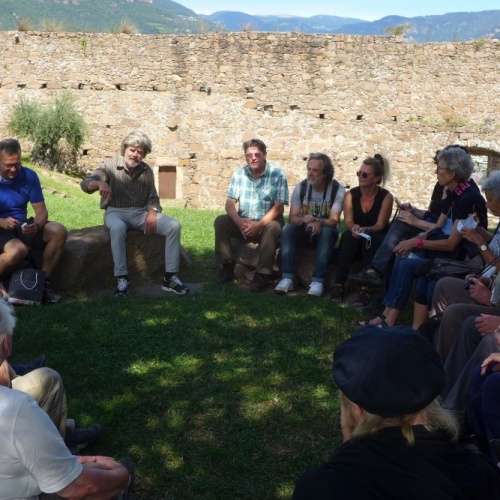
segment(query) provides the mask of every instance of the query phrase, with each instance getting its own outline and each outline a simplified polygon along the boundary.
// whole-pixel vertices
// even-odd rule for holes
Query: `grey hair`
[[[0,364],[5,360],[5,355],[3,351],[3,338],[7,335],[11,337],[15,328],[16,320],[12,307],[2,300],[0,300]]]
[[[307,166],[313,160],[321,160],[323,164],[322,172],[328,185],[331,182],[334,176],[334,166],[330,157],[323,153],[310,153],[307,162]]]
[[[148,136],[143,132],[139,130],[134,130],[126,136],[123,140],[121,144],[121,155],[123,156],[127,147],[131,146],[136,147],[142,147],[145,156],[152,151],[152,143]]]
[[[446,164],[447,169],[455,172],[458,179],[463,181],[468,179],[473,172],[474,166],[473,161],[470,155],[464,151],[461,147],[457,146],[458,147],[452,147],[446,148],[440,151],[437,156],[438,163],[442,159]]]
[[[500,171],[492,171],[489,177],[483,179],[481,183],[483,191],[489,191],[494,198],[500,200]]]

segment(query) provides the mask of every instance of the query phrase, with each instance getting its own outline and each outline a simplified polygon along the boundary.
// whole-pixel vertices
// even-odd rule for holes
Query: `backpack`
[[[333,206],[336,195],[338,191],[340,185],[337,180],[333,179],[332,184],[330,200],[330,206]],[[300,204],[302,208],[304,198],[305,198],[307,187],[307,179],[300,182]],[[312,186],[309,186],[308,198],[309,198],[312,190]],[[327,189],[328,185],[324,188]]]

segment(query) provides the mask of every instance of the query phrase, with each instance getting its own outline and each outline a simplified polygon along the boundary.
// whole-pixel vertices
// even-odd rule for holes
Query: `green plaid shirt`
[[[233,174],[228,191],[227,197],[231,199],[236,199],[238,203],[238,214],[244,218],[250,218],[258,221],[273,207],[276,202],[281,202],[288,206],[289,194],[287,180],[285,175],[281,169],[272,166],[266,162],[265,172],[258,179],[254,179],[251,169],[248,165],[239,169]]]

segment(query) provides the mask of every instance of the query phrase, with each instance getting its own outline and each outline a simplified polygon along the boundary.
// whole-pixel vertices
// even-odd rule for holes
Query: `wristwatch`
[[[480,246],[480,251],[483,252],[487,250],[488,249],[487,245],[484,244]]]

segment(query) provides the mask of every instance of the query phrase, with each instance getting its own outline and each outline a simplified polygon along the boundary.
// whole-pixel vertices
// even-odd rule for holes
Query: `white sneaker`
[[[312,282],[309,288],[308,295],[319,297],[321,297],[323,293],[324,287],[325,286],[321,283],[317,282]]]
[[[287,294],[288,292],[293,290],[294,289],[293,280],[288,278],[283,278],[275,288],[274,290],[276,294],[283,295]]]

